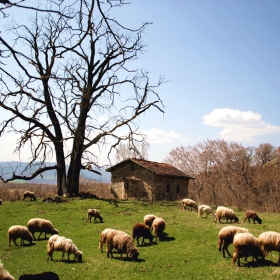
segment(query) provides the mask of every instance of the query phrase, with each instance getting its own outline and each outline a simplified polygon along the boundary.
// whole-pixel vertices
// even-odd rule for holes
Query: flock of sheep
[[[269,231],[261,233],[258,238],[252,235],[246,228],[230,225],[222,228],[218,234],[218,250],[222,252],[224,258],[226,252],[232,259],[232,263],[237,263],[240,267],[240,258],[244,257],[246,262],[249,255],[253,257],[253,261],[257,261],[259,257],[263,260],[268,253],[272,251],[279,251],[279,256],[278,263],[280,266],[280,233]],[[155,239],[162,238],[166,225],[163,219],[152,214],[144,215],[143,223],[136,223],[132,229],[132,236],[122,231],[114,229],[107,228],[101,232],[98,249],[103,253],[103,244],[107,246],[107,257],[113,257],[113,249],[116,249],[120,255],[122,261],[124,253],[132,260],[137,260],[139,256],[139,251],[134,242],[141,246],[145,243],[145,239],[148,239],[150,243]],[[51,221],[39,218],[32,218],[27,222],[27,226],[17,225],[11,226],[8,230],[8,243],[10,247],[12,241],[17,246],[16,240],[20,238],[20,245],[24,245],[25,240],[31,244],[33,240],[36,240],[35,233],[39,233],[37,239],[39,240],[42,234],[45,233],[45,239],[47,239],[47,234],[52,234],[47,243],[47,260],[53,260],[53,251],[62,251],[62,262],[66,252],[68,256],[73,253],[75,259],[80,262],[82,261],[82,252],[75,245],[71,239],[58,235],[59,231],[55,229]],[[205,214],[215,217],[215,222],[223,220],[239,223],[239,220],[233,210],[227,207],[219,206],[214,213],[211,207],[207,205],[198,205],[194,200],[186,198],[181,201],[181,209],[197,210],[199,219]],[[46,279],[55,280],[59,279],[58,275],[52,272],[46,272],[36,275],[26,274],[18,278],[22,280],[35,279]],[[86,222],[90,222],[94,217],[94,224],[98,220],[103,223],[103,218],[97,209],[88,209]],[[248,210],[245,214],[244,222],[253,220],[253,223],[257,222],[261,225],[262,221],[255,211]],[[0,262],[0,279],[4,279],[13,280],[14,278],[3,268],[3,264]],[[32,200],[37,200],[33,192],[24,192],[24,200],[28,197]],[[234,251],[232,256],[228,250],[229,244],[233,244]]]
[[[279,251],[278,265],[280,265],[280,233],[273,231],[267,231],[260,234],[258,239],[245,228],[236,226],[225,226],[218,232],[218,250],[222,251],[224,259],[226,257],[225,252],[232,258],[232,264],[237,263],[240,267],[240,258],[244,257],[245,261],[247,261],[248,256],[253,256],[253,261],[257,261],[259,257],[263,260],[268,253],[272,251]],[[226,220],[226,224],[229,221],[238,223],[239,219],[233,210],[227,207],[222,206],[218,206],[214,214],[211,207],[207,205],[198,205],[193,199],[183,199],[181,202],[181,208],[183,209],[198,210],[198,216],[200,219],[205,212],[206,216],[210,214],[215,218],[215,222],[219,221],[220,224],[222,219]],[[252,219],[253,223],[257,222],[261,225],[262,221],[255,211],[247,210],[245,214],[244,223],[248,220],[249,224]],[[228,250],[229,244],[233,244],[234,251],[232,256]]]

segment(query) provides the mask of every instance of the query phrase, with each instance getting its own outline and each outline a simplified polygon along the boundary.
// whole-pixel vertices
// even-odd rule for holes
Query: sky
[[[132,28],[139,27],[144,21],[152,22],[145,32],[143,40],[147,45],[146,51],[139,59],[136,65],[149,71],[151,79],[156,81],[160,75],[164,75],[167,81],[158,90],[164,105],[164,114],[154,110],[147,112],[140,120],[140,128],[147,136],[147,140],[150,145],[149,152],[149,160],[161,162],[166,158],[171,150],[180,146],[193,146],[208,139],[212,140],[223,139],[229,142],[233,141],[243,145],[256,147],[261,144],[269,143],[278,148],[280,137],[280,17],[280,0],[248,0],[244,1],[238,0],[227,1],[221,0],[212,1],[208,0],[176,0],[172,1],[162,0],[130,0],[130,4],[116,10],[116,18],[123,24]],[[16,160],[18,158],[9,152],[13,142],[8,136],[0,137],[1,155],[0,161]],[[107,164],[103,152],[100,155],[102,163]]]

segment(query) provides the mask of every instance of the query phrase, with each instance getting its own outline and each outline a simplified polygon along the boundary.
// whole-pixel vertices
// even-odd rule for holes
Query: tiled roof
[[[113,171],[120,166],[130,161],[131,161],[141,166],[146,169],[150,170],[154,173],[161,175],[166,175],[178,177],[186,177],[190,179],[195,179],[191,176],[190,176],[171,165],[166,163],[162,163],[154,162],[136,158],[132,158],[121,162],[105,170],[109,172]]]

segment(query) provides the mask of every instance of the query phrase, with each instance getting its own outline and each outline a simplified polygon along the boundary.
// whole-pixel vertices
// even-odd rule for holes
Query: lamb
[[[41,272],[43,273],[33,274],[24,274],[19,277],[19,280],[59,280],[59,277],[56,273],[52,272]]]
[[[103,219],[99,212],[95,209],[89,209],[87,213],[87,221],[86,221],[87,223],[89,219],[91,224],[91,218],[94,217],[94,222],[95,224],[97,217],[101,223],[102,221],[103,223]]]
[[[250,219],[253,219],[253,224],[254,222],[254,225],[256,220],[260,225],[262,222],[262,221],[259,217],[256,212],[251,210],[247,210],[245,213],[244,224],[245,222],[248,218],[248,222],[250,223]]]
[[[213,217],[214,216],[213,211],[211,207],[207,205],[200,205],[198,208],[198,217],[200,218],[202,217],[205,212],[206,214],[206,216],[207,218],[210,213]]]
[[[221,220],[222,218],[226,219],[226,224],[228,221],[229,220],[234,220],[237,224],[239,221],[239,220],[237,216],[236,216],[234,211],[231,209],[227,207],[222,206],[218,206],[220,207],[217,207],[215,217],[217,223],[217,219],[221,224]]]
[[[139,238],[143,237],[142,238],[142,242],[141,245],[145,244],[144,243],[144,239],[149,239],[150,243],[151,243],[153,239],[153,235],[152,235],[149,227],[144,224],[140,223],[138,223],[134,225],[132,232],[132,236],[135,241],[135,237],[137,241],[137,245],[140,246],[139,242]]]
[[[0,279],[3,280],[15,280],[15,279],[8,271],[3,268],[3,263],[0,262]]]
[[[78,250],[78,249],[75,245],[72,240],[56,234],[50,237],[47,244],[47,252],[48,256],[47,259],[48,261],[50,257],[52,261],[53,259],[53,252],[56,251],[62,251],[62,257],[61,261],[63,261],[64,255],[66,251],[68,254],[68,259],[69,261],[69,256],[70,254],[74,254],[74,259],[77,259],[79,263],[80,262],[82,261],[82,251]]]
[[[162,238],[163,234],[163,232],[165,229],[166,225],[164,219],[157,217],[159,218],[154,219],[153,223],[152,224],[152,228],[155,235],[157,241],[157,238]]]
[[[194,200],[187,198],[188,199],[183,199],[181,202],[181,207],[182,209],[186,209],[188,208],[192,211],[193,209],[196,210],[198,209],[198,205],[197,204]]]
[[[46,234],[51,234],[51,235],[60,233],[59,232],[58,230],[54,228],[53,224],[49,220],[38,218],[33,218],[28,221],[27,226],[33,237],[35,241],[36,240],[35,236],[35,232],[40,232],[40,233],[38,237],[38,241],[43,231],[45,234],[45,239],[47,238]]]
[[[106,228],[108,229],[106,229],[101,232],[99,244],[98,250],[99,248],[102,253],[103,251],[103,244],[107,243],[108,241],[113,239],[114,235],[121,233],[125,233],[123,231],[112,229]]]
[[[265,257],[268,253],[272,251],[277,251],[279,252],[278,265],[280,265],[280,233],[273,231],[268,231],[261,233],[258,238],[258,240],[259,246]]]
[[[110,240],[107,241],[107,256],[108,258],[110,254],[112,259],[113,256],[112,251],[113,248],[117,249],[120,252],[121,258],[122,261],[123,259],[122,257],[123,253],[126,253],[128,257],[129,257],[133,260],[137,260],[138,256],[139,256],[139,252],[138,248],[134,245],[134,241],[132,237],[125,233],[121,233],[114,235],[114,237]]]
[[[24,200],[29,197],[32,202],[32,200],[36,201],[36,198],[34,192],[29,191],[25,191],[23,195],[24,196],[23,199]]]
[[[250,233],[237,233],[234,237],[233,241],[234,251],[232,261],[233,264],[235,264],[237,259],[237,263],[239,267],[240,265],[240,259],[243,255],[246,261],[249,255],[252,255],[253,259],[253,261],[255,260],[257,261],[259,256],[263,257],[263,255],[259,247],[258,241],[257,238]]]
[[[20,246],[24,245],[24,240],[26,240],[31,244],[33,239],[31,234],[27,227],[19,225],[13,225],[15,226],[11,226],[8,230],[8,242],[10,247],[11,245],[11,240],[13,241],[16,246],[17,246],[16,239],[21,238]]]
[[[152,224],[153,222],[155,218],[156,218],[158,217],[152,214],[147,214],[149,215],[145,215],[144,218],[144,224],[150,228],[151,230]]]
[[[219,232],[218,237],[218,250],[223,252],[223,256],[225,259],[225,250],[230,257],[231,257],[231,255],[228,250],[228,247],[233,241],[234,236],[238,233],[248,233],[248,230],[245,228],[238,227],[234,226],[225,226],[227,227],[223,227]]]

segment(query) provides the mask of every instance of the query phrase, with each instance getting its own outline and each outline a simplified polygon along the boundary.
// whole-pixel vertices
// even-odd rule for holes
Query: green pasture
[[[264,263],[256,264],[251,262],[251,257],[248,263],[242,262],[242,266],[233,265],[230,257],[222,259],[222,253],[217,250],[217,236],[219,231],[225,224],[215,223],[212,217],[198,219],[196,211],[181,210],[178,203],[163,202],[152,205],[138,201],[124,201],[67,199],[67,202],[57,204],[53,203],[44,203],[40,199],[31,202],[27,201],[5,202],[0,206],[0,259],[5,267],[17,280],[22,273],[38,273],[44,271],[52,271],[57,273],[62,280],[75,279],[138,279],[266,279],[280,279],[280,269],[277,265],[278,256],[277,252],[270,253]],[[166,223],[165,239],[158,241],[146,246],[138,247],[140,252],[139,261],[133,262],[125,258],[121,262],[118,252],[114,254],[115,258],[111,259],[106,257],[106,246],[103,254],[97,249],[100,235],[105,228],[115,228],[131,234],[132,228],[136,222],[142,222],[145,214],[154,214],[165,219]],[[71,238],[79,249],[83,252],[83,262],[79,263],[73,260],[73,254],[70,261],[65,260],[61,262],[61,252],[54,252],[54,261],[47,261],[47,254],[46,249],[47,239],[35,240],[32,246],[8,246],[7,230],[12,225],[26,225],[28,220],[35,217],[49,219],[59,231],[60,235]],[[244,226],[257,237],[261,232],[269,230],[279,231],[279,213],[258,213],[263,220],[263,224],[243,224],[244,211],[235,211],[241,222],[238,226]],[[98,208],[104,219],[104,223],[86,223],[86,213],[89,208]],[[228,248],[232,253],[232,245]]]

